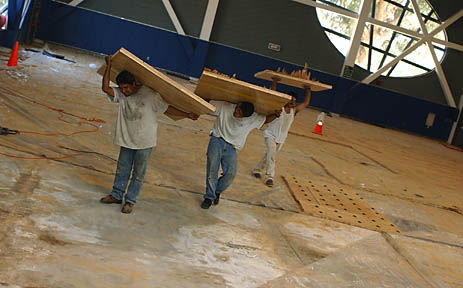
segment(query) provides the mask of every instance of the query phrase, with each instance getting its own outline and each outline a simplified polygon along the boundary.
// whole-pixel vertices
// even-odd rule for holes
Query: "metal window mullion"
[[[384,1],[393,5],[404,9],[408,11],[413,13],[414,12],[413,9],[409,8],[408,7],[409,2],[407,2],[407,5],[403,5],[392,0],[384,0]],[[431,16],[434,11],[431,8],[431,15],[420,14],[423,16],[423,17],[439,24],[439,19],[435,19],[431,17]]]
[[[374,33],[375,25],[370,23],[370,36],[368,56],[368,63],[367,70],[370,71],[371,71],[371,67],[372,51],[374,37]],[[373,1],[372,6],[372,18],[376,18],[375,17],[376,1]]]
[[[338,5],[335,3],[329,2],[331,1],[321,0],[314,0],[322,3],[323,3],[330,6],[336,7],[340,9],[344,10],[348,12],[352,12],[357,14],[359,12],[354,11],[342,6]]]
[[[425,42],[425,39],[421,39],[413,45],[392,61],[374,73],[368,76],[361,81],[363,83],[368,84],[375,80],[378,77],[385,71],[397,63],[402,59],[412,52],[418,47]],[[438,27],[429,34],[429,37],[432,37],[452,24],[456,21],[463,16],[463,9],[462,9],[447,19]]]
[[[324,26],[324,30],[328,32],[336,35],[345,39],[349,40],[352,38],[349,36],[336,31],[329,28],[325,28]]]
[[[393,33],[386,49],[386,54],[384,54],[379,66],[378,65],[378,69],[382,67],[383,66],[388,53],[389,53],[391,47],[397,33],[395,30]],[[405,15],[406,11],[405,9],[402,9],[402,11],[397,23],[397,26],[400,26]],[[409,0],[406,3],[407,6],[409,4]],[[392,68],[390,71],[391,72]]]
[[[432,70],[426,67],[420,65],[416,63],[409,60],[404,59],[400,60],[415,67],[428,71],[426,72],[432,71]],[[384,54],[385,53],[389,56],[394,58],[398,56],[389,52],[387,54],[386,51],[378,48],[376,47],[372,47],[373,50],[380,53]],[[362,42],[361,45],[364,46],[370,46],[366,43]],[[395,64],[394,67],[396,66]]]

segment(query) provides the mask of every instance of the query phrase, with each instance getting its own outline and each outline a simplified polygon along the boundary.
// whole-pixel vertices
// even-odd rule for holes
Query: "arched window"
[[[360,47],[356,59],[355,64],[373,73],[401,54],[420,39],[400,32],[400,31],[371,23],[367,19],[361,39]],[[360,11],[362,0],[317,0],[317,2],[326,4],[331,7],[335,7],[347,13],[341,14],[321,8],[316,9],[318,18],[328,37],[336,47],[343,55],[347,55],[351,40],[357,20],[345,15],[358,15]],[[373,0],[372,7],[368,17],[395,26],[422,34],[418,18],[414,11],[411,0]],[[430,72],[436,67],[426,43],[424,43],[395,65],[386,71],[382,75],[394,77],[410,77]],[[426,0],[416,0],[428,33],[430,33],[441,24],[440,19]],[[434,43],[434,50],[439,63],[444,58],[446,46]],[[445,30],[433,36],[441,40],[446,40]]]

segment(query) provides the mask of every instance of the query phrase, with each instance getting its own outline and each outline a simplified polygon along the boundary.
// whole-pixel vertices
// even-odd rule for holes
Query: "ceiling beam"
[[[186,35],[179,20],[178,19],[174,10],[169,0],[162,0],[163,3],[174,26],[178,34],[182,35]]]
[[[358,14],[354,12],[352,12],[348,10],[342,9],[338,7],[329,5],[324,3],[316,2],[312,0],[294,0],[292,1],[296,2],[310,6],[323,9],[326,10],[343,15],[344,16],[354,19],[358,19]]]
[[[346,66],[352,67],[355,65],[355,61],[357,56],[361,41],[361,38],[363,34],[367,18],[372,6],[373,0],[362,0],[362,6],[360,12],[356,25],[353,36],[351,39],[350,46],[345,59],[343,66],[341,70],[341,77],[343,73]]]
[[[437,57],[430,37],[423,19],[418,5],[416,0],[411,0],[414,12],[418,19],[421,30],[424,34],[426,43],[430,52],[436,68],[436,72],[448,104],[451,107],[457,107],[455,102],[448,83],[446,79],[445,74],[441,66]]]
[[[68,5],[76,7],[74,6],[77,6],[83,2],[85,0],[75,0],[71,1]]]
[[[211,32],[212,30],[215,17],[219,2],[219,0],[209,0],[206,10],[205,16],[204,17],[202,26],[200,34],[200,39],[207,41],[209,41]]]

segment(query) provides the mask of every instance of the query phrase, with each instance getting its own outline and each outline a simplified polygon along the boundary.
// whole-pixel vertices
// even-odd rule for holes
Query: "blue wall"
[[[153,66],[199,78],[204,66],[229,75],[236,74],[238,79],[263,86],[269,86],[270,82],[253,78],[254,73],[266,69],[284,68],[288,72],[302,67],[219,44],[211,43],[194,38],[182,36],[175,33],[141,24],[83,9],[69,6],[48,0],[42,0],[42,6],[38,38],[105,54],[112,54],[122,46]],[[446,141],[458,113],[457,109],[419,99],[318,71],[311,70],[311,76],[319,81],[333,85],[333,90],[313,93],[310,105],[317,108],[337,113],[366,122],[407,131]],[[425,128],[425,121],[428,113],[434,113],[436,117],[433,127]],[[297,93],[300,101],[303,96],[304,91],[280,85],[279,90],[285,92],[294,89]]]

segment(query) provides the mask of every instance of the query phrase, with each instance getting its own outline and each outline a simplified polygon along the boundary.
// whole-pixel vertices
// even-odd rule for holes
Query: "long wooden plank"
[[[227,101],[233,103],[244,101],[250,102],[254,104],[255,110],[258,113],[265,115],[272,113],[276,110],[279,109],[291,100],[291,96],[277,91],[258,86],[223,75],[204,70],[202,74],[199,82],[196,88],[195,93],[205,99]]]
[[[332,89],[331,85],[326,84],[316,81],[304,79],[281,73],[270,70],[265,70],[259,72],[254,75],[254,77],[266,80],[272,81],[275,79],[277,79],[279,83],[287,85],[304,89],[306,86],[310,87],[312,91],[320,91]]]
[[[111,74],[111,80],[115,83],[115,79],[119,72],[123,70],[126,70],[132,73],[140,83],[158,91],[166,102],[175,107],[186,112],[192,112],[198,114],[208,114],[215,111],[215,107],[203,99],[153,67],[143,61],[124,48],[120,48],[112,57]],[[98,71],[99,75],[103,75],[107,65],[103,65]],[[177,120],[179,117],[170,117]]]

